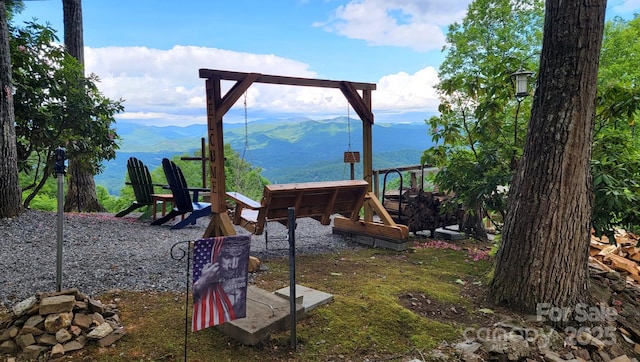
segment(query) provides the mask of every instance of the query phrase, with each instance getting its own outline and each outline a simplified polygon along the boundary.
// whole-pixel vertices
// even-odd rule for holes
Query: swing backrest
[[[358,214],[369,188],[369,184],[363,180],[345,180],[335,181],[283,184],[273,184],[265,186],[260,204],[237,193],[228,192],[227,196],[236,202],[236,211],[234,215],[234,224],[241,225],[251,232],[261,234],[267,221],[277,221],[286,225],[288,221],[288,207],[295,207],[296,218],[310,217],[316,219],[324,225],[329,225],[331,221],[330,217],[335,214],[341,214],[354,220],[358,218]]]

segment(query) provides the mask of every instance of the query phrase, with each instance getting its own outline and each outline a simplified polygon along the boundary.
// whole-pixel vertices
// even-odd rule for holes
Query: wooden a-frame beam
[[[364,179],[369,182],[371,190],[372,174],[372,153],[371,130],[374,120],[373,114],[371,110],[371,92],[376,89],[376,84],[281,76],[207,69],[199,69],[199,78],[206,78],[207,112],[208,133],[209,137],[211,195],[212,211],[212,219],[203,237],[235,234],[234,227],[226,213],[226,201],[224,171],[224,162],[223,117],[248,88],[254,83],[277,84],[295,86],[304,86],[340,89],[363,122],[363,167]],[[226,94],[222,96],[221,85],[222,80],[236,82]],[[370,221],[372,213],[365,206],[365,219]],[[357,92],[362,90],[362,96]]]
[[[363,122],[370,124],[374,124],[374,117],[369,105],[368,107],[363,98],[359,94],[353,84],[349,82],[342,81],[340,84],[340,89],[346,98],[359,116]]]
[[[259,74],[255,81],[256,83],[273,84],[300,86],[305,86],[325,88],[334,88],[339,89],[341,85],[342,81],[307,78],[284,76],[271,75],[256,73],[251,74]],[[217,78],[222,80],[235,81],[243,81],[249,73],[207,69],[199,69],[199,77],[202,78],[212,79]],[[376,83],[371,83],[349,82],[357,90],[376,90]]]
[[[227,93],[222,99],[220,104],[217,108],[217,114],[222,118],[251,85],[252,85],[259,76],[259,74],[255,73],[248,73],[243,79],[238,81]]]

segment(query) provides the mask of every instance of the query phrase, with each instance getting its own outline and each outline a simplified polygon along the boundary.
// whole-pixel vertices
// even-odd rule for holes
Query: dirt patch
[[[464,304],[458,303],[445,302],[421,292],[407,292],[399,295],[400,304],[417,315],[444,323],[452,324],[458,327],[478,326],[490,326],[501,321],[517,318],[521,318],[521,316],[505,309],[494,305],[487,300],[488,290],[488,286],[482,284],[477,282],[466,282],[461,291],[461,296],[468,302]]]

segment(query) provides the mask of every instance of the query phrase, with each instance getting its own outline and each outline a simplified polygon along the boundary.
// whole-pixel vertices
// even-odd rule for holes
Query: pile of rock
[[[636,282],[625,273],[621,273],[591,259],[590,267],[590,288],[593,298],[593,304],[579,306],[572,310],[564,310],[550,306],[543,306],[537,315],[525,316],[521,319],[508,319],[485,328],[470,328],[464,331],[465,341],[452,345],[445,345],[435,350],[431,356],[433,360],[451,360],[453,354],[457,360],[468,362],[478,362],[487,360],[508,361],[555,361],[637,362],[640,355],[640,289]],[[551,324],[565,317],[578,322],[564,328],[554,329]]]
[[[102,347],[111,345],[122,337],[126,333],[120,322],[117,307],[113,305],[105,305],[100,301],[89,297],[75,289],[71,289],[54,293],[39,293],[14,305],[9,316],[0,323],[0,355],[17,356],[23,359],[32,360],[40,358],[56,358],[61,357],[70,352],[82,349],[89,343],[95,343]]]

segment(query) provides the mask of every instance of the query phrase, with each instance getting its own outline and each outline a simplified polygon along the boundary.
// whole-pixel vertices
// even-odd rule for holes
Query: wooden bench
[[[315,182],[284,184],[274,184],[265,186],[261,202],[255,201],[237,192],[226,192],[227,197],[235,202],[233,223],[240,226],[257,235],[263,234],[266,221],[277,221],[287,226],[289,207],[295,207],[296,218],[310,217],[315,219],[324,225],[329,225],[331,221],[331,215],[340,214],[355,222],[359,217],[359,212],[364,202],[365,196],[368,192],[369,184],[363,180],[346,180],[342,181]]]

